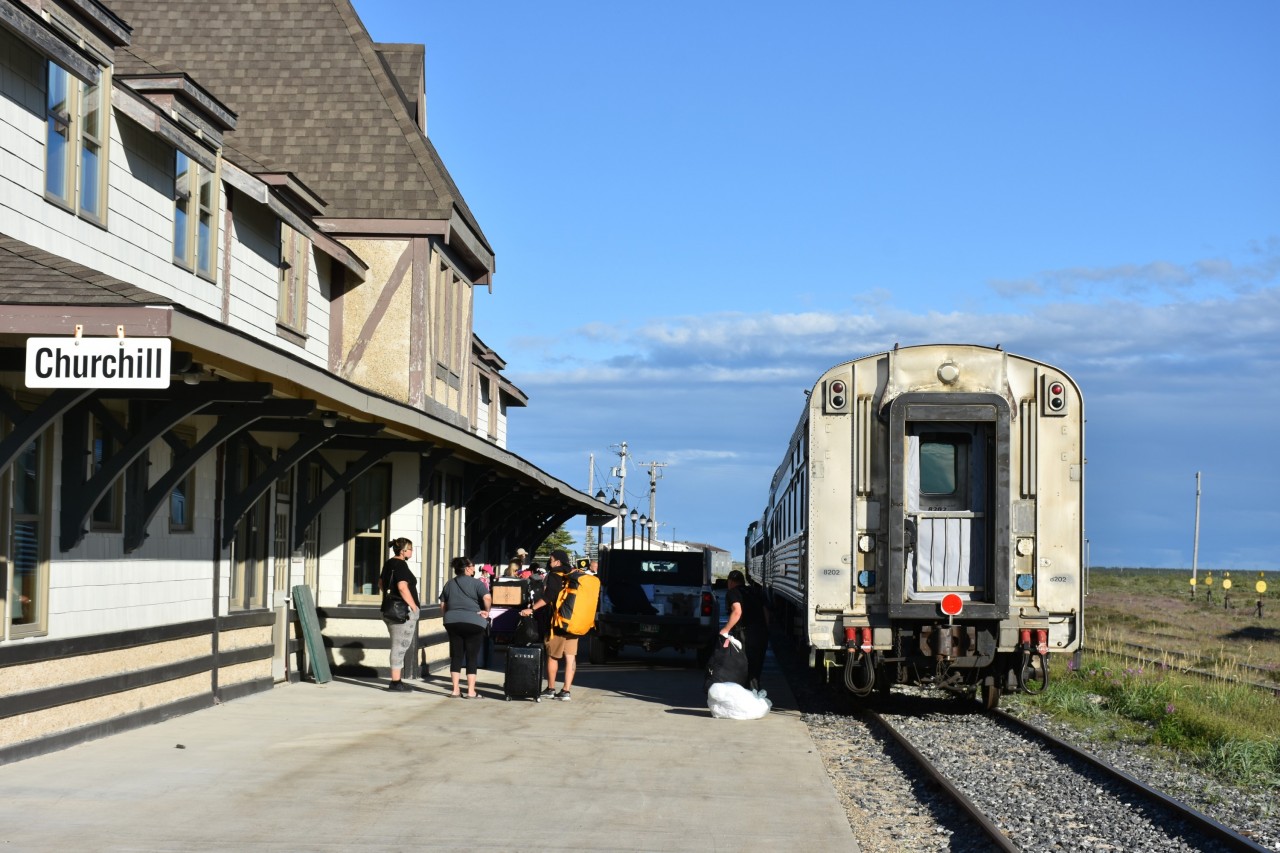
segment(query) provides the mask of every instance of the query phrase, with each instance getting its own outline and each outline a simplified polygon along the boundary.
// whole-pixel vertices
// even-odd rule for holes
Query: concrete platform
[[[857,851],[852,832],[788,690],[770,661],[763,683],[775,705],[773,714],[759,721],[714,720],[705,708],[701,674],[681,656],[636,656],[600,667],[580,665],[571,702],[502,701],[500,653],[481,675],[482,701],[450,699],[447,678],[413,683],[413,694],[387,693],[382,682],[336,681],[325,685],[295,684],[67,750],[0,767],[0,849],[7,851],[189,851],[193,850],[384,851],[406,850]]]

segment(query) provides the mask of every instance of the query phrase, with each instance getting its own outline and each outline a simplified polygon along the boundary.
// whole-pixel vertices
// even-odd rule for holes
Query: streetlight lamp
[[[654,534],[656,525],[654,521],[651,517],[648,522],[649,539],[650,543],[650,547],[653,547],[654,541]]]
[[[631,547],[634,548],[636,533],[636,524],[640,515],[636,509],[631,509],[629,517],[630,517],[632,533],[631,542]]]
[[[642,514],[640,517],[639,522],[640,526],[642,547],[648,548],[648,542],[646,536],[648,524],[648,519],[646,515]]]

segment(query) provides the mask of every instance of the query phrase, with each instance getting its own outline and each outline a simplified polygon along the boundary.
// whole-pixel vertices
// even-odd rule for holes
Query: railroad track
[[[1272,682],[1263,682],[1246,679],[1235,678],[1210,671],[1195,665],[1201,662],[1201,656],[1151,647],[1131,642],[1111,643],[1108,648],[1096,650],[1100,653],[1143,663],[1161,663],[1164,658],[1181,661],[1177,666],[1178,671],[1208,679],[1223,681],[1269,692],[1280,697],[1280,683]],[[1273,671],[1252,664],[1238,663],[1231,665],[1242,670],[1256,672],[1266,675],[1274,675]]]
[[[1236,831],[1150,787],[1092,755],[1004,712],[974,713],[955,706],[944,713],[920,711],[924,704],[905,702],[904,709],[861,712],[895,741],[988,837],[993,848],[1008,851],[1076,849],[1086,841],[1092,848],[1137,851],[1270,851]]]

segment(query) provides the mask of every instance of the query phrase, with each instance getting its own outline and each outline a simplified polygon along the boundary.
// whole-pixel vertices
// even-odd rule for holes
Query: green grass
[[[1280,785],[1280,700],[1266,692],[1233,684],[1224,679],[1207,679],[1185,676],[1162,664],[1137,664],[1101,654],[1084,654],[1079,669],[1070,670],[1065,660],[1055,659],[1051,665],[1051,685],[1040,695],[1021,697],[1019,701],[1088,731],[1092,736],[1171,750],[1210,776],[1230,783],[1273,786]]]

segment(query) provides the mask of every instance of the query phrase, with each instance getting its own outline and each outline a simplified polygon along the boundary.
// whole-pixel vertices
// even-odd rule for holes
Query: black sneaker
[[[566,702],[571,701],[571,695],[570,691],[566,690],[562,690],[554,694],[554,698],[558,700]]]
[[[557,697],[556,691],[552,688],[548,687],[541,693],[540,698],[543,699],[553,699]]]
[[[413,688],[410,687],[401,680],[392,680],[386,689],[392,692],[413,692]]]

